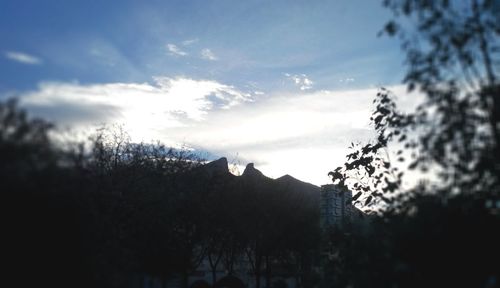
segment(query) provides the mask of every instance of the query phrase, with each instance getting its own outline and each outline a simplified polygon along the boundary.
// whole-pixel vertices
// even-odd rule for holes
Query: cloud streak
[[[215,61],[219,59],[215,56],[215,55],[210,49],[206,48],[201,51],[201,55],[202,59],[208,60],[211,61]]]
[[[221,110],[228,110],[242,103],[252,100],[250,95],[242,92],[229,85],[225,85],[215,81],[183,78],[155,77],[153,83],[113,83],[84,85],[76,83],[46,82],[39,85],[37,90],[20,95],[21,103],[33,111],[39,112],[55,122],[80,128],[107,122],[125,124],[134,138],[147,140],[160,138],[156,131],[160,129],[191,126],[205,119],[210,112]],[[69,110],[74,112],[69,114],[64,112]]]
[[[308,78],[306,74],[295,75],[291,75],[287,73],[284,75],[293,82],[299,89],[303,91],[307,90],[312,89],[314,82]]]
[[[188,53],[184,51],[176,45],[174,44],[168,43],[166,46],[167,49],[169,53],[169,55],[176,56],[187,56],[188,54]]]
[[[200,40],[197,38],[192,38],[194,39],[190,39],[182,41],[182,45],[185,46],[189,46],[193,44],[198,42]]]
[[[9,51],[5,52],[5,57],[10,60],[20,63],[30,65],[38,65],[42,64],[42,60],[39,58],[22,52],[14,51]]]
[[[339,82],[342,83],[351,83],[355,81],[355,79],[350,77],[345,78],[339,79]]]

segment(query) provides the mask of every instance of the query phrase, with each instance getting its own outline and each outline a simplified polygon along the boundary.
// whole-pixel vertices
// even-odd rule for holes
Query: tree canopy
[[[385,26],[381,34],[398,38],[405,53],[407,70],[404,82],[409,92],[415,90],[424,95],[424,101],[413,111],[404,114],[398,108],[392,92],[382,87],[374,101],[375,107],[371,120],[378,136],[371,144],[353,148],[353,152],[348,155],[346,164],[329,173],[337,180],[344,182],[360,173],[371,181],[351,184],[353,189],[358,191],[356,199],[361,197],[367,205],[375,199],[395,204],[394,193],[401,199],[409,196],[400,193],[403,174],[395,165],[394,160],[407,163],[408,169],[435,173],[439,180],[432,191],[446,197],[466,192],[496,202],[499,198],[499,176],[500,85],[498,77],[500,64],[500,35],[499,6],[496,1],[480,0],[461,1],[387,0],[383,4],[392,11],[394,16]],[[387,149],[391,143],[400,143],[392,146],[403,148],[393,153]]]

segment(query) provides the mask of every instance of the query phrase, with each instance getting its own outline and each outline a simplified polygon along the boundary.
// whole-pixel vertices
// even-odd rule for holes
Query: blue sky
[[[378,1],[355,0],[305,1],[63,1],[48,0],[43,1],[2,0],[0,7],[0,97],[17,96],[32,113],[46,117],[63,127],[86,129],[98,123],[123,123],[136,141],[158,139],[172,145],[182,144],[232,159],[237,157],[243,165],[251,161],[266,174],[276,177],[286,173],[316,184],[327,182],[326,172],[341,164],[348,143],[358,140],[363,141],[371,136],[368,122],[371,100],[380,86],[397,87],[402,77],[402,57],[397,41],[376,35],[390,15]]]

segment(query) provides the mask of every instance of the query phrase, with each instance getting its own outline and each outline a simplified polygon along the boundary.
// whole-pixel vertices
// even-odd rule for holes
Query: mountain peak
[[[297,193],[305,193],[317,201],[319,201],[319,197],[320,187],[317,186],[306,182],[299,180],[288,174],[285,175],[280,177],[276,179],[276,181],[285,187],[290,191],[293,191]]]
[[[212,173],[222,174],[223,173],[229,173],[227,158],[223,157],[219,159],[208,163],[205,166],[204,164],[205,168],[206,169]]]
[[[248,163],[242,175],[243,176],[249,176],[254,175],[263,176],[262,172],[256,169],[255,170],[254,163]]]
[[[286,174],[276,179],[277,180],[281,181],[285,181],[298,180],[292,176],[288,174]]]
[[[227,168],[228,164],[228,162],[226,157],[221,157],[220,159],[210,162],[216,165],[220,165],[223,166]]]

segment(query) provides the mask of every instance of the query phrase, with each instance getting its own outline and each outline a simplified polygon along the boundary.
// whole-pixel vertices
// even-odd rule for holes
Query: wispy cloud
[[[167,50],[168,50],[170,55],[177,56],[186,56],[189,54],[178,47],[178,46],[174,44],[168,43],[166,46]]]
[[[251,96],[231,86],[214,81],[183,78],[155,77],[153,83],[115,83],[84,85],[76,83],[67,83],[55,82],[41,83],[36,90],[19,95],[22,103],[32,110],[40,112],[46,117],[53,121],[79,127],[85,127],[89,125],[107,122],[124,123],[135,138],[158,139],[157,129],[189,126],[205,120],[210,111],[227,110],[244,102],[252,101]],[[72,111],[71,116],[63,112],[68,110]],[[100,111],[96,115],[95,111]]]
[[[200,40],[197,38],[192,38],[194,39],[189,39],[182,41],[182,45],[185,46],[189,46],[193,44],[198,42]]]
[[[5,53],[5,57],[8,59],[24,64],[33,65],[37,65],[42,64],[42,60],[39,58],[35,56],[20,52],[16,51],[8,51],[6,52]]]
[[[208,60],[211,61],[219,60],[218,59],[215,55],[210,49],[206,48],[201,51],[201,55],[202,59]]]
[[[351,83],[355,81],[355,79],[350,77],[345,78],[339,79],[339,82],[342,83]]]
[[[285,73],[285,76],[291,80],[292,80],[295,85],[302,91],[311,89],[313,86],[314,82],[308,78],[306,74],[302,74],[298,75],[299,74],[294,75],[288,74],[290,73]]]

